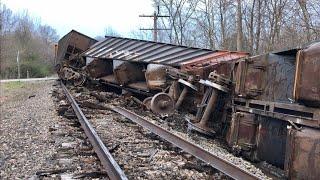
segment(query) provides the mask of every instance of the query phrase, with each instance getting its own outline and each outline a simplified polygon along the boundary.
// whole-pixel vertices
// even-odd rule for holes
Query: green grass
[[[16,81],[12,82],[9,82],[1,83],[2,88],[4,88],[6,90],[11,90],[16,89],[23,88],[25,84],[24,82]]]

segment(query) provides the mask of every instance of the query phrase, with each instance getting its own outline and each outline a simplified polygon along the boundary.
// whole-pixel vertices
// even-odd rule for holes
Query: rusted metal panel
[[[231,63],[221,62],[223,63],[212,64],[206,65],[208,66],[198,67],[191,67],[193,68],[187,67],[189,68],[182,67],[182,70],[186,72],[191,75],[193,75],[199,78],[206,79],[209,75],[211,72],[216,71],[220,74],[225,76],[230,77],[232,67],[232,63],[230,62]]]
[[[160,90],[166,87],[167,83],[167,76],[166,69],[170,68],[169,67],[164,65],[154,64],[148,64],[147,69],[145,73],[146,82],[149,89],[153,89],[156,90],[156,89]]]
[[[295,85],[294,90],[294,95],[296,100],[306,105],[307,106],[311,106],[320,107],[320,41],[298,52],[297,58],[296,69]]]
[[[94,78],[98,78],[104,76],[109,75],[113,73],[113,66],[112,61],[108,61],[101,59],[95,59],[87,65],[86,68],[85,68],[90,77]]]
[[[319,179],[320,175],[320,131],[316,129],[310,128],[304,128],[300,130],[297,130],[290,127],[288,130],[287,151],[285,169],[287,173],[289,179],[307,179],[314,180]]]
[[[143,65],[136,63],[127,62],[123,61],[118,61],[114,60],[113,63],[114,70],[114,75],[116,80],[119,84],[120,85],[125,85],[139,81],[145,81],[145,76],[143,70]]]
[[[247,61],[246,68],[247,68],[244,85],[244,91],[247,97],[253,98],[262,94],[265,87],[266,65],[266,60],[264,59],[268,57],[262,56],[262,60],[260,61],[255,61],[255,59],[254,58]]]
[[[270,101],[285,102],[290,102],[290,99],[293,99],[292,94],[293,90],[293,86],[295,67],[295,54],[288,54],[282,55],[270,53],[268,54],[252,57],[246,60],[239,63],[235,74],[237,75],[236,80],[236,86],[235,91],[238,96],[260,100]]]
[[[233,60],[237,60],[241,58],[244,58],[249,56],[249,53],[244,52],[228,51],[224,50],[220,50],[215,53],[206,55],[207,56],[203,56],[184,62],[181,63],[181,64],[184,68],[201,67],[211,64],[215,64],[227,61]]]
[[[57,57],[57,61],[68,60],[72,55],[81,53],[86,50],[92,45],[97,42],[96,40],[92,38],[78,32],[74,30],[71,31],[59,40],[58,45]]]
[[[227,140],[229,145],[232,147],[239,146],[240,149],[245,151],[249,151],[255,148],[256,142],[256,132],[257,126],[258,124],[256,119],[256,115],[254,114],[243,112],[237,112],[233,114],[233,116],[229,131],[229,136]]]
[[[198,75],[201,78],[206,78],[211,73],[209,72],[215,71],[219,74],[226,76],[230,78],[232,69],[233,69],[234,63],[240,59],[246,57],[250,54],[242,52],[222,51],[218,51],[218,52],[194,59],[187,62],[182,63],[181,69],[189,73],[194,75]]]
[[[260,122],[257,131],[257,146],[256,153],[257,159],[261,161],[265,161],[278,167],[279,167],[283,168],[285,159],[286,146],[287,132],[287,123],[283,121],[280,121],[276,119],[268,117],[258,115],[257,117],[259,122]]]
[[[235,87],[234,91],[236,95],[243,96],[244,92],[245,79],[246,67],[247,61],[246,63],[245,59],[243,59],[235,63],[235,66],[234,71],[233,69],[235,75],[234,80],[236,83],[235,82]]]
[[[236,110],[253,113],[278,119],[282,121],[292,122],[298,124],[311,127],[320,128],[320,108],[313,108],[300,105],[296,103],[282,103],[266,101],[248,99],[240,98],[233,98],[234,106]]]
[[[227,141],[234,151],[240,153],[245,157],[250,159],[253,161],[265,161],[278,167],[284,168],[283,167],[285,159],[286,148],[287,128],[288,123],[276,119],[255,114],[248,112],[237,112],[233,114],[229,131],[227,134]]]

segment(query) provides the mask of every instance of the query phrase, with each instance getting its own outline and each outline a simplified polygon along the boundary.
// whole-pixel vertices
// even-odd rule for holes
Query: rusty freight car
[[[79,68],[85,65],[85,60],[80,56],[79,56],[82,52],[86,50],[93,44],[97,42],[98,41],[94,39],[81,33],[74,30],[71,30],[71,31],[60,39],[58,43],[58,49],[56,55],[56,61],[57,63],[55,68],[60,78],[67,81],[67,80],[76,82],[74,83],[79,85],[84,83],[85,79],[85,77],[79,73],[73,70],[75,68]]]
[[[71,60],[73,55],[79,54],[86,50],[93,44],[97,42],[98,41],[94,39],[81,33],[74,30],[71,30],[71,31],[60,39],[58,43],[58,48],[57,55],[56,59],[59,61],[66,61]]]
[[[234,152],[246,158],[256,162],[264,161],[283,169],[289,179],[318,179],[320,166],[320,73],[320,42],[305,47],[269,53],[252,57],[247,53],[222,50],[213,50],[197,48],[125,38],[107,36],[104,40],[95,43],[76,56],[70,56],[69,61],[84,61],[81,68],[67,67],[73,76],[73,81],[84,76],[88,80],[94,80],[100,83],[141,94],[145,96],[144,104],[155,113],[161,115],[169,115],[175,110],[187,112],[191,115],[186,118],[189,129],[211,136],[219,136],[225,138],[227,143]],[[83,77],[81,82],[77,81],[76,85],[84,84]]]
[[[192,85],[193,82],[188,82],[191,77],[195,81],[207,77],[209,73],[225,62],[233,62],[237,60],[248,56],[248,53],[242,52],[223,51],[195,48],[162,43],[125,38],[107,36],[104,40],[98,42],[88,49],[83,55],[87,60],[87,71],[91,77],[98,79],[103,83],[127,89],[133,91],[146,94],[150,96],[167,89],[171,89],[171,96],[173,101],[177,101],[179,97],[176,92],[181,92],[185,85],[194,90],[198,90],[198,84]],[[201,90],[200,93],[195,93],[198,97],[202,96]],[[198,101],[202,98],[197,98]],[[162,94],[161,97],[166,96]],[[179,100],[182,102],[183,98]]]
[[[270,53],[249,58],[238,62],[235,69],[235,78],[236,84],[232,104],[233,109],[228,138],[229,144],[242,151],[253,160],[260,161],[266,161],[279,167],[284,168],[287,174],[290,179],[315,179],[319,178],[320,160],[320,108],[319,104],[320,86],[319,82],[320,74],[320,42],[305,47]]]

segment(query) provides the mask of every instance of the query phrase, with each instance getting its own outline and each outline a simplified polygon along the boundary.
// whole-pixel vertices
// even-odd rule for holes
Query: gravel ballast
[[[240,168],[250,172],[258,177],[262,179],[270,179],[262,171],[253,164],[240,157],[237,157],[225,149],[222,144],[212,139],[208,139],[198,135],[192,133],[188,133],[187,127],[185,123],[180,122],[167,122],[168,119],[164,120],[154,115],[149,111],[141,109],[141,107],[129,98],[124,98],[116,95],[112,93],[96,92],[92,91],[90,92],[85,88],[81,88],[73,87],[71,91],[81,105],[87,107],[85,111],[89,112],[87,108],[97,108],[93,114],[90,114],[92,118],[91,120],[94,126],[98,129],[101,127],[108,130],[101,130],[104,135],[110,133],[105,137],[114,137],[124,129],[125,129],[125,133],[128,133],[130,128],[125,120],[121,123],[117,122],[118,125],[113,126],[112,119],[125,119],[127,118],[122,117],[113,113],[106,112],[99,116],[97,112],[97,109],[104,109],[101,107],[106,107],[111,104],[117,106],[121,106],[129,109],[136,112],[136,113],[154,123],[159,125],[184,139],[194,143],[215,155],[239,167]],[[100,102],[96,99],[90,94],[99,94],[105,97],[106,101]],[[182,114],[176,114],[172,119],[180,120],[184,119]],[[124,138],[118,137],[108,141],[109,142],[114,142]],[[138,139],[134,134],[127,134],[123,137],[134,137]],[[154,176],[146,176],[152,179],[154,178],[156,179],[160,177],[156,175]],[[171,179],[170,175],[173,175],[173,173],[168,173],[169,176],[161,176]],[[176,176],[181,178],[184,173],[182,172]],[[210,175],[203,172],[204,177],[210,177]],[[117,155],[115,155],[118,162],[122,160],[117,159]],[[189,177],[194,177],[194,173],[192,176],[186,176]],[[197,178],[201,178],[201,176],[196,176]],[[223,180],[226,177],[222,177]],[[156,145],[155,147],[160,147]],[[165,164],[164,162],[161,164]]]
[[[51,95],[55,87],[59,87],[57,81],[52,80],[50,81],[14,82],[1,83],[1,89],[0,100],[1,104],[0,143],[0,179],[65,179],[79,177],[101,176],[101,165],[86,138],[81,128],[76,126],[76,120],[70,120],[58,115],[56,108],[56,99]]]
[[[0,138],[0,175],[2,179],[19,178],[27,178],[32,176],[38,170],[46,168],[53,168],[51,163],[49,162],[55,151],[54,142],[50,137],[49,127],[53,126],[57,117],[55,111],[53,102],[50,94],[54,81],[42,81],[40,82],[27,82],[29,83],[16,82],[7,84],[5,83],[1,83],[1,115]]]

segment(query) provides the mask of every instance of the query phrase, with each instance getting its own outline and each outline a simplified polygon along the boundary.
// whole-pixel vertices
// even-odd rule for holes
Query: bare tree
[[[251,5],[250,9],[247,10],[250,12],[248,16],[249,16],[248,19],[249,17],[249,22],[247,22],[248,26],[248,41],[249,51],[252,52],[253,52],[254,44],[254,26],[255,12],[256,0],[253,0]]]
[[[197,10],[197,15],[198,15],[195,19],[197,23],[201,28],[199,30],[203,31],[203,35],[207,40],[209,49],[215,49],[216,47],[216,38],[215,19],[216,21],[215,14],[215,10],[213,1],[207,0],[202,0],[198,2],[200,7],[198,11]]]
[[[220,23],[220,27],[221,31],[220,29],[221,35],[221,47],[224,48],[226,47],[226,41],[225,43],[226,36],[225,31],[226,33],[226,20],[225,16],[226,6],[226,0],[219,0],[219,7]]]
[[[306,6],[307,2],[306,0],[297,0],[299,4],[303,14],[303,19],[304,21],[307,34],[307,40],[310,41],[311,39],[311,35],[310,30],[311,30],[310,26],[311,28],[310,21],[310,16]]]
[[[160,0],[161,14],[170,15],[170,18],[162,21],[161,26],[165,28],[171,28],[171,31],[161,32],[159,38],[163,41],[178,44],[189,45],[207,48],[216,48],[234,50],[245,50],[253,54],[262,53],[276,49],[288,48],[300,45],[313,40],[320,39],[320,5],[318,0],[239,0],[219,0],[215,1],[205,0],[198,0],[194,1],[188,0]]]
[[[169,37],[171,41],[171,43],[175,43],[181,45],[183,45],[186,34],[185,32],[187,32],[185,28],[191,19],[192,16],[195,12],[198,2],[198,0],[193,1],[183,0],[161,0],[161,5],[165,8],[162,8],[164,12],[161,14],[165,14],[170,16],[169,18],[169,22],[167,22],[172,30]]]
[[[59,38],[53,28],[47,25],[41,25],[41,22],[36,19],[30,17],[27,11],[24,11],[18,14],[13,12],[2,4],[0,4],[0,19],[1,25],[0,38],[0,78],[16,78],[17,74],[16,61],[17,51],[20,51],[21,69],[21,76],[26,77],[28,70],[30,73],[30,77],[39,77],[47,75],[53,71],[54,50],[53,45]]]
[[[262,4],[262,0],[258,0],[257,12],[257,16],[256,23],[257,21],[256,30],[256,36],[254,37],[255,39],[255,50],[250,52],[253,53],[253,51],[256,55],[259,51],[260,45],[260,39],[262,18],[262,11],[263,7]]]
[[[237,51],[242,51],[243,49],[243,39],[242,22],[242,9],[241,0],[237,0]]]

